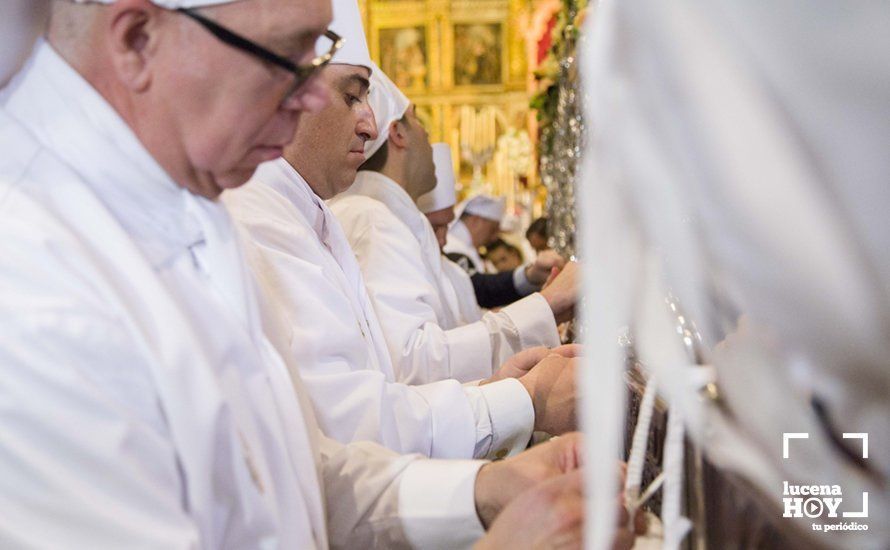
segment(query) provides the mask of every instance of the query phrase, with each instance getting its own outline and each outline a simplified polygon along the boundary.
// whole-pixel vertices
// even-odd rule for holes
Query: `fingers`
[[[560,267],[553,267],[550,269],[550,273],[542,288],[546,288],[553,282],[560,272]]]
[[[559,533],[550,539],[548,544],[548,548],[563,550],[581,550],[584,548],[583,543],[583,525],[578,525],[578,526],[567,531]]]
[[[544,359],[551,355],[550,349],[540,346],[522,351],[514,355],[505,361],[494,374],[491,378],[490,378],[479,383],[482,385],[507,378],[519,378],[527,375],[529,371]]]
[[[585,505],[583,490],[583,475],[580,469],[567,474],[553,478],[540,487],[546,494],[545,498],[551,503],[548,507],[549,517],[545,522],[551,524],[544,527],[553,532],[548,538],[547,548],[582,548]]]
[[[560,255],[554,251],[550,250],[540,252],[535,260],[535,264],[542,267],[549,268],[554,266],[557,267],[562,267],[565,263],[565,259]]]
[[[618,510],[616,521],[616,525],[620,527],[625,527],[629,524],[630,518],[629,512],[623,502],[623,497],[619,497],[616,501],[617,510]]]
[[[613,543],[613,550],[629,550],[633,548],[635,540],[634,534],[625,529],[621,529],[616,532],[615,539]]]
[[[550,349],[548,353],[559,355],[563,357],[570,358],[580,357],[584,347],[580,344],[566,344]]]
[[[559,447],[560,456],[559,457],[559,466],[562,471],[566,472],[582,468],[584,463],[583,448],[583,435],[579,432],[570,432],[553,439],[551,443]]]
[[[613,548],[620,549],[627,549],[632,548],[637,535],[644,535],[647,531],[647,522],[645,512],[641,509],[635,511],[632,526],[630,519],[630,514],[623,502],[623,495],[620,495],[616,502],[617,507],[616,522],[617,528],[613,545]]]
[[[541,489],[554,497],[568,496],[572,495],[583,496],[584,482],[583,470],[579,469],[574,469],[565,473],[553,477],[541,483]]]
[[[634,521],[634,530],[636,535],[643,535],[647,533],[648,529],[648,519],[646,514],[644,510],[640,509],[635,516]]]
[[[624,488],[626,481],[627,470],[627,466],[626,462],[620,461],[618,465],[619,490],[623,492],[623,488]]]
[[[530,363],[530,365],[534,365],[553,353],[554,351],[544,346],[538,346],[524,350],[516,355],[521,355],[523,363]]]

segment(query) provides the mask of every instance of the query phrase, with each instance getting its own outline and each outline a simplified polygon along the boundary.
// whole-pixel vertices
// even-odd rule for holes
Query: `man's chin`
[[[253,175],[256,171],[259,164],[248,167],[240,167],[215,176],[215,181],[221,192],[228,189],[235,189],[245,184]]]
[[[342,179],[340,179],[340,183],[334,187],[333,191],[335,196],[347,191],[354,183],[356,179],[357,174],[357,170],[350,169],[344,173]]]

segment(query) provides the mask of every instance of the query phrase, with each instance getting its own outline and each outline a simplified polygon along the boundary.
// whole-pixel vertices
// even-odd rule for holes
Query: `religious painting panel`
[[[428,84],[428,54],[426,29],[423,25],[405,27],[385,28],[379,28],[379,50],[380,67],[395,83],[401,89],[407,92],[424,90]]]
[[[503,31],[501,23],[462,23],[454,25],[454,85],[459,86],[468,86],[501,84],[503,80]]]

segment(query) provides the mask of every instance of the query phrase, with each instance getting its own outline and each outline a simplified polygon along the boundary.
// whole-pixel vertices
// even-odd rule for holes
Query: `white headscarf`
[[[37,38],[45,32],[49,13],[49,0],[4,0],[3,16],[0,20],[0,87],[5,86],[8,81],[19,69],[30,53]],[[199,7],[229,3],[237,0],[151,0],[154,4],[169,9]],[[77,3],[86,3],[90,2],[106,4],[111,4],[116,0],[73,0]]]
[[[342,47],[333,58],[332,63],[360,66],[368,68],[371,72],[375,72],[375,67],[371,59],[362,20],[362,16],[356,0],[332,0],[333,20],[329,28],[345,39]],[[316,54],[321,55],[327,52],[326,44],[319,43],[316,48]]]
[[[378,132],[377,139],[365,142],[365,158],[371,158],[388,138],[389,127],[392,123],[402,118],[410,105],[410,101],[382,70],[374,64],[371,77],[371,87],[369,95],[369,100],[374,113]]]
[[[503,197],[495,197],[483,194],[479,194],[472,197],[459,204],[454,215],[459,219],[464,213],[478,216],[493,221],[501,222],[506,210],[506,199]]]
[[[426,214],[454,206],[456,202],[456,181],[450,145],[446,143],[434,143],[432,147],[437,183],[434,189],[418,198],[416,202],[419,209]]]

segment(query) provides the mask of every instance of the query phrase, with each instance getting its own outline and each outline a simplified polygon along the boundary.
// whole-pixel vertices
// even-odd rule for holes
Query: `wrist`
[[[554,295],[550,287],[544,289],[539,292],[545,300],[553,313],[554,317],[558,317],[559,313],[557,304],[558,300]]]
[[[532,403],[532,407],[534,415],[534,429],[538,431],[538,421],[540,417],[537,406],[537,402],[535,398],[535,389],[534,376],[526,375],[519,378],[518,379],[528,393]]]
[[[489,462],[481,467],[477,474],[474,491],[475,491],[475,504],[477,514],[483,526],[487,531],[503,507],[505,503],[501,501],[502,496],[505,492],[500,485],[499,478],[499,465],[493,462]]]

